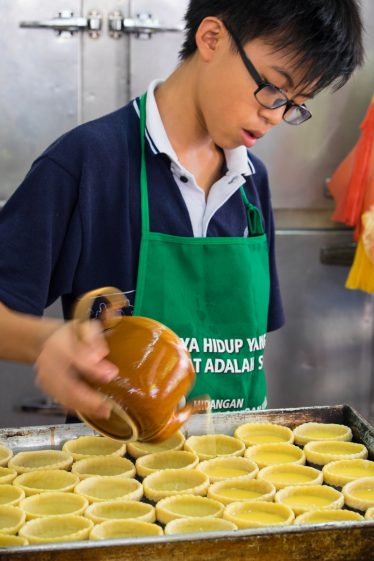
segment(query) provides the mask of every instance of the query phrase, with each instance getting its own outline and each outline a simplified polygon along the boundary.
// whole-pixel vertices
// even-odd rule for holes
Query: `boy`
[[[84,340],[77,340],[73,323],[39,318],[45,308],[61,295],[65,319],[69,319],[75,299],[92,288],[111,285],[126,293],[135,314],[153,317],[175,330],[191,351],[198,378],[191,397],[209,393],[215,411],[266,408],[266,384],[262,363],[267,331],[277,329],[284,323],[274,258],[274,230],[266,170],[260,161],[246,151],[282,119],[292,125],[300,125],[312,116],[304,103],[327,86],[341,87],[363,59],[362,28],[356,0],[191,0],[186,15],[186,36],[181,52],[181,63],[165,82],[153,82],[145,95],[112,114],[81,126],[56,141],[33,165],[27,177],[0,214],[0,357],[35,363],[39,387],[69,409],[80,409],[85,415],[109,416],[108,406],[86,382],[90,380],[109,380],[116,376],[116,368],[105,359],[108,349],[96,322],[87,322]]]

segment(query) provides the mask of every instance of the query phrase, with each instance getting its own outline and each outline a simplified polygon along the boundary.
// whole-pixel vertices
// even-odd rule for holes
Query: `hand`
[[[89,386],[88,382],[107,383],[114,379],[119,369],[105,358],[109,350],[98,321],[88,321],[82,324],[72,321],[64,324],[47,338],[35,363],[36,375],[36,383],[44,393],[57,401],[69,410],[78,410],[88,416],[100,418],[108,418],[110,414],[110,407],[101,394]]]

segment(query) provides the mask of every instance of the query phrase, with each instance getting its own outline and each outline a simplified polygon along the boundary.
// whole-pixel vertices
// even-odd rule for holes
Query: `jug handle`
[[[78,299],[75,305],[73,319],[77,320],[80,324],[90,319],[90,315],[93,301],[100,296],[104,296],[108,303],[106,309],[101,313],[99,318],[103,325],[104,329],[110,329],[115,327],[121,320],[121,316],[117,312],[123,308],[129,306],[129,301],[123,292],[116,288],[111,286],[107,287],[104,287],[87,292]]]

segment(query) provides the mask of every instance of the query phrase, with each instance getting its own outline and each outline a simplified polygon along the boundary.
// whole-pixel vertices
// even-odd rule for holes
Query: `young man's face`
[[[226,46],[223,40],[207,64],[205,64],[199,80],[198,97],[202,120],[206,128],[216,145],[228,149],[244,145],[250,148],[273,127],[282,122],[285,106],[274,109],[263,107],[257,100],[254,94],[259,86],[249,73],[239,53],[233,51],[230,45],[229,36],[226,32]],[[293,70],[292,54],[282,51],[274,53],[274,48],[260,37],[243,46],[245,53],[257,71],[262,80],[282,89],[290,100],[298,104],[307,104],[311,87],[298,86],[302,74]]]

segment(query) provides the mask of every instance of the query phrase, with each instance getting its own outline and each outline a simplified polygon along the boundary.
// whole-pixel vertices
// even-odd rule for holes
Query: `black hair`
[[[286,51],[292,54],[293,69],[305,69],[300,84],[307,85],[313,84],[313,92],[317,93],[331,84],[335,92],[346,83],[356,67],[363,63],[364,54],[362,41],[363,29],[358,0],[190,0],[185,17],[186,31],[185,39],[180,52],[180,58],[184,60],[190,57],[196,50],[195,34],[202,20],[209,16],[217,17],[233,31],[242,45],[256,38],[264,38],[277,51]],[[233,42],[232,49],[237,50]]]

